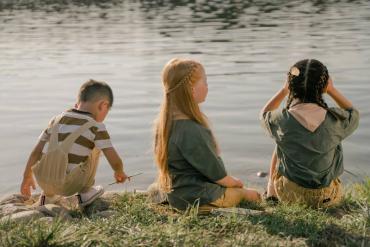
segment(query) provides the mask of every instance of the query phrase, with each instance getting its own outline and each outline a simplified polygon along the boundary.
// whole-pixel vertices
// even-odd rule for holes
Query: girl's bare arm
[[[266,112],[272,111],[278,108],[285,97],[289,94],[288,83],[286,82],[283,88],[280,89],[266,104],[262,109],[260,115],[261,115]]]
[[[338,90],[334,87],[333,82],[331,78],[329,78],[328,83],[327,89],[326,91],[328,95],[330,95],[337,104],[340,107],[344,109],[349,109],[353,108],[351,101],[350,101]]]

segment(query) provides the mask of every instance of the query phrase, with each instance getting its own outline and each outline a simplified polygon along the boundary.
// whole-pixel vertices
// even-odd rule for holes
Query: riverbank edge
[[[70,208],[65,212],[56,206],[46,209],[43,214],[48,216],[40,217],[36,216],[25,220],[3,220],[0,224],[0,246],[7,246],[140,246],[271,246],[369,246],[370,242],[370,209],[370,178],[359,184],[355,184],[346,189],[346,193],[342,204],[332,209],[322,209],[316,210],[299,205],[269,204],[265,202],[259,205],[243,203],[239,207],[247,210],[242,212],[218,212],[206,215],[200,215],[197,206],[185,212],[178,212],[172,209],[167,205],[148,203],[148,194],[140,190],[136,193],[112,191],[108,192],[100,199],[83,211],[77,208]],[[256,214],[252,212],[262,212]]]

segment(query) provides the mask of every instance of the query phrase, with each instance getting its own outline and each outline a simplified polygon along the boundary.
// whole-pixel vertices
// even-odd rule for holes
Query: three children
[[[276,143],[276,149],[273,154],[267,191],[267,197],[286,202],[300,202],[317,207],[334,205],[340,201],[342,188],[339,177],[343,171],[343,154],[341,141],[348,136],[358,127],[359,113],[345,97],[335,88],[326,68],[321,62],[313,59],[298,61],[290,70],[285,85],[266,105],[261,112],[261,120],[264,127]],[[197,205],[201,207],[235,207],[243,200],[258,202],[262,199],[260,195],[255,189],[245,188],[241,180],[228,175],[220,155],[220,149],[205,114],[200,110],[199,104],[205,101],[208,92],[206,71],[199,62],[187,59],[172,59],[165,66],[162,72],[162,78],[164,97],[155,128],[154,158],[159,170],[158,182],[160,189],[166,193],[170,205],[183,211],[190,206]],[[81,86],[75,108],[64,112],[51,120],[49,126],[41,135],[27,163],[21,187],[22,194],[29,197],[35,186],[33,175],[43,191],[39,204],[55,203],[62,196],[70,196],[76,194],[82,207],[88,205],[105,192],[101,186],[94,186],[96,170],[100,151],[104,153],[113,170],[116,181],[122,183],[128,178],[123,170],[123,163],[111,143],[109,135],[103,123],[113,103],[113,94],[111,89],[106,83],[90,80]],[[321,96],[326,93],[338,103],[339,108],[329,108]],[[287,107],[282,110],[276,110],[287,95]]]

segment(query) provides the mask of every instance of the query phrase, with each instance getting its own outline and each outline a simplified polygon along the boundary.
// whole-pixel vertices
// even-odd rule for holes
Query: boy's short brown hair
[[[108,99],[110,107],[112,107],[113,103],[113,94],[112,90],[108,84],[104,82],[96,81],[92,79],[90,79],[90,80],[84,83],[80,88],[78,95],[78,102],[82,102],[93,101],[104,97]]]

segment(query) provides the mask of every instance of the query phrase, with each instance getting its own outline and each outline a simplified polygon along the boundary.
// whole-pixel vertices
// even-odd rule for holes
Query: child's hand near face
[[[329,77],[327,86],[325,92],[326,93],[328,93],[329,94],[332,90],[334,88],[333,81],[331,77]]]
[[[126,179],[129,179],[127,175],[122,171],[117,171],[119,172],[115,172],[114,175],[115,178],[117,183],[124,183]]]
[[[33,178],[32,175],[31,176],[25,177],[23,179],[21,186],[21,194],[26,197],[29,198],[31,197],[31,187],[34,191],[36,188],[35,183]]]
[[[285,95],[288,95],[289,93],[289,85],[288,80],[286,80],[283,86],[283,89],[282,89]]]

